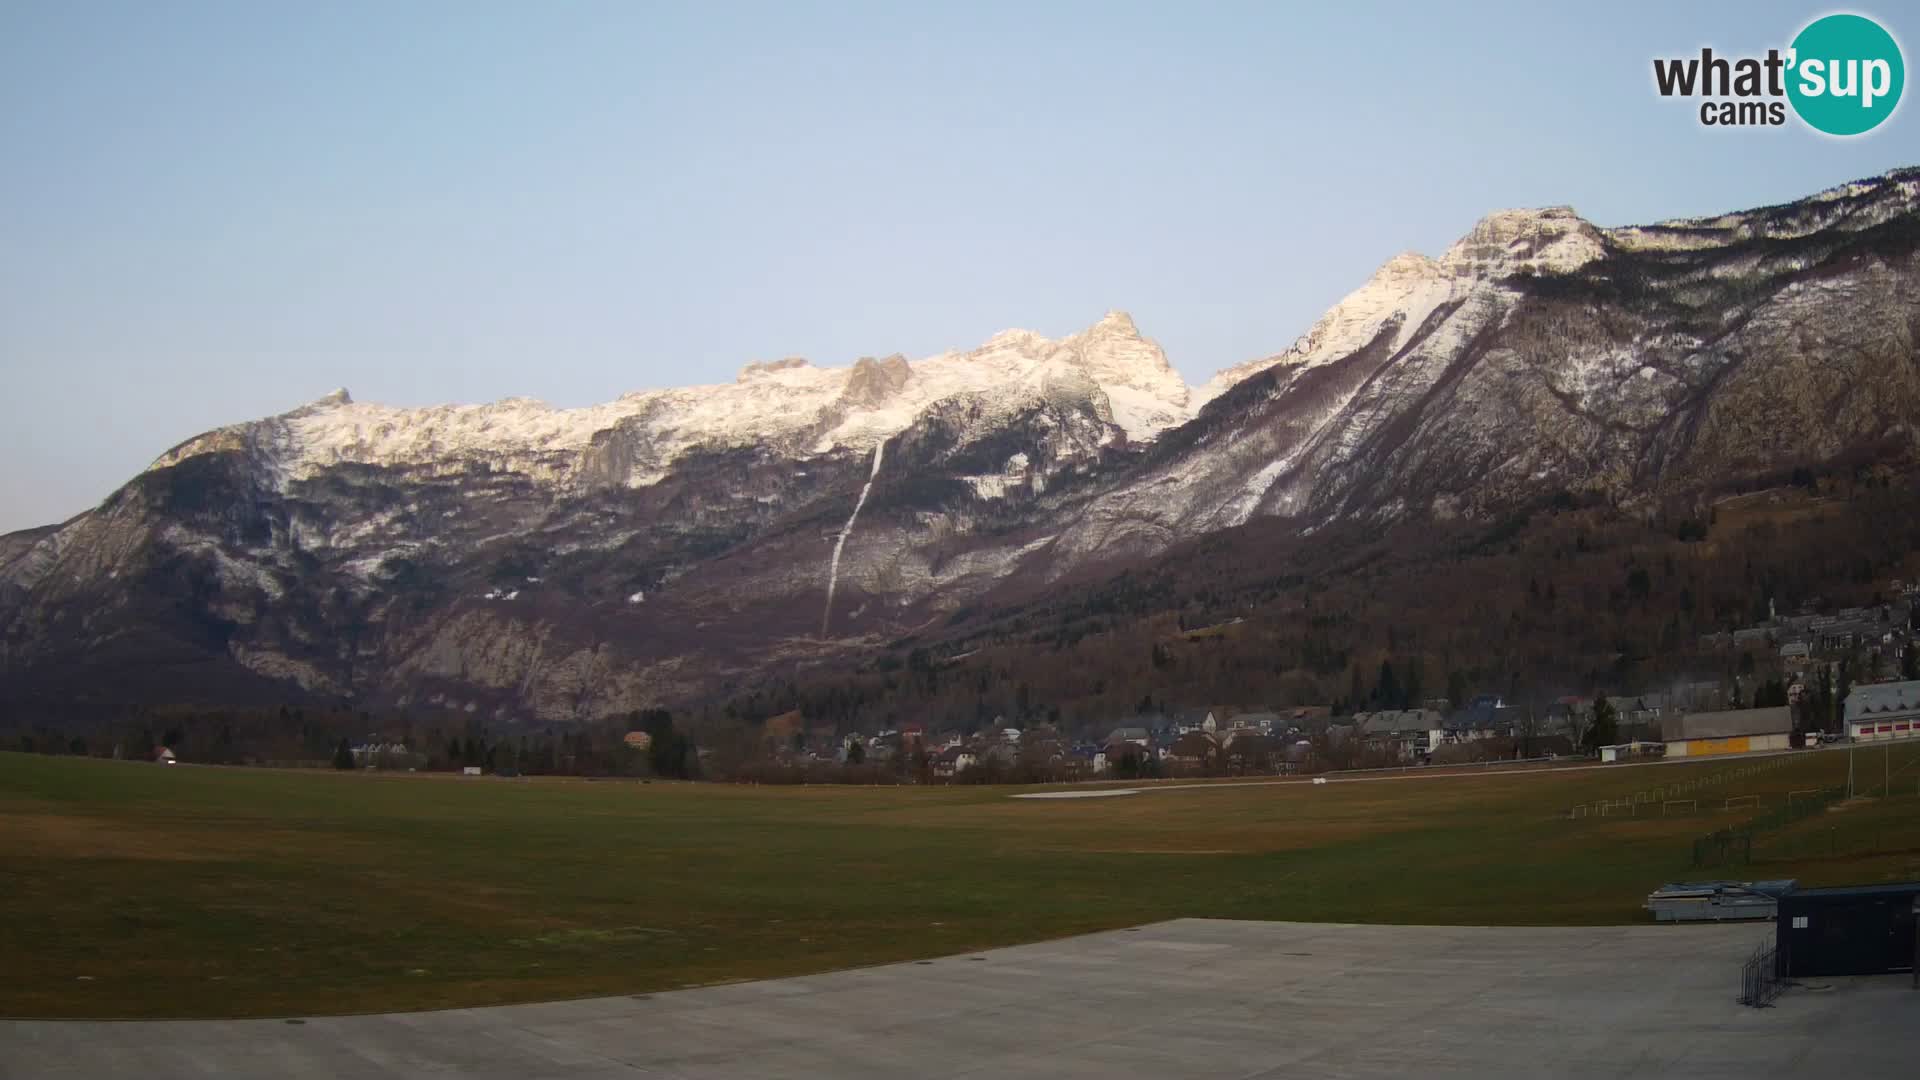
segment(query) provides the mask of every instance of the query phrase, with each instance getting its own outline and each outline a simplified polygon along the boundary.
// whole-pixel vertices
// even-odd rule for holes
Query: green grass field
[[[1709,810],[1730,795],[1756,794],[1768,806],[1797,790],[1845,781],[1845,753],[1809,753],[1762,774],[1703,787],[1695,815],[1566,819],[1567,807],[1732,770],[1737,761],[1324,785],[1209,785],[1106,800],[1009,800],[1007,788],[779,788],[414,777],[148,765],[0,754],[0,1016],[235,1016],[394,1010],[659,990],[946,954],[1183,916],[1412,923],[1565,924],[1638,922],[1645,893],[1667,879],[1725,876],[1686,868],[1692,837],[1752,815]],[[1854,820],[1909,843],[1871,853],[1816,854],[1734,872],[1824,884],[1920,877],[1920,801],[1910,781],[1892,800],[1854,804],[1804,828],[1842,828]],[[1919,745],[1894,762],[1920,775]]]

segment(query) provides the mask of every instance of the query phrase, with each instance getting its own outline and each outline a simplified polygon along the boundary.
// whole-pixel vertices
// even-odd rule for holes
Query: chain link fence
[[[1691,865],[1696,868],[1750,864],[1754,859],[1754,838],[1779,830],[1823,812],[1831,805],[1846,797],[1845,788],[1835,787],[1802,793],[1740,825],[1718,830],[1696,839],[1692,847]]]

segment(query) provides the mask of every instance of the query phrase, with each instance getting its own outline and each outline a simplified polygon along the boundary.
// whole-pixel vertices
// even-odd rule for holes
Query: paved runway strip
[[[1753,1010],[1736,1004],[1739,963],[1771,927],[1764,924],[1574,928],[1409,927],[1181,920],[1140,928],[928,961],[653,995],[425,1013],[286,1020],[134,1022],[0,1021],[0,1077],[181,1077],[372,1078],[449,1076],[550,1078],[741,1077],[1236,1077],[1542,1076],[1803,1078],[1812,1060],[1824,1076],[1910,1077],[1920,1054],[1920,1000],[1904,976],[1849,980],[1789,991],[1773,1009]]]

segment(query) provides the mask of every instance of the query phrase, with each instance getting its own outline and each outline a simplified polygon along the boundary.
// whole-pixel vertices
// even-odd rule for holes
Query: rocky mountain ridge
[[[1081,333],[1055,340],[1023,329],[1001,332],[979,348],[910,361],[899,355],[861,358],[848,367],[817,367],[801,358],[748,364],[731,384],[642,391],[587,408],[557,409],[530,398],[511,398],[489,404],[402,408],[357,402],[343,389],[277,417],[227,427],[193,438],[162,455],[150,469],[165,469],[197,456],[247,450],[278,471],[283,481],[302,480],[341,465],[416,468],[484,458],[562,487],[643,486],[659,482],[683,453],[748,447],[773,448],[799,458],[841,450],[865,451],[908,428],[930,405],[968,393],[1002,410],[1017,410],[1023,402],[1060,398],[1080,401],[1124,438],[1141,442],[1190,417],[1189,390],[1157,344],[1141,336],[1129,315],[1115,310]]]
[[[0,700],[285,698],[306,695],[376,707],[451,710],[511,723],[580,720],[746,684],[795,664],[834,663],[901,635],[937,633],[989,598],[1003,600],[1156,555],[1191,537],[1271,518],[1309,536],[1330,522],[1493,521],[1516,506],[1567,492],[1633,512],[1671,499],[1700,500],[1734,477],[1847,455],[1912,455],[1920,416],[1920,170],[1899,170],[1775,208],[1602,230],[1563,208],[1492,213],[1441,256],[1397,255],[1286,349],[1190,388],[1123,313],[1061,340],[1010,330],[974,350],[822,368],[794,359],[747,366],[730,385],[635,393],[590,409],[560,410],[527,400],[409,410],[355,402],[343,391],[279,416],[212,431],[175,447],[92,511],[60,526],[0,539]]]

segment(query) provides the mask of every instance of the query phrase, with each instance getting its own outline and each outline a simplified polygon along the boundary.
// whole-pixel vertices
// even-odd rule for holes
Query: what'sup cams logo
[[[1786,50],[1769,49],[1764,57],[1723,57],[1704,47],[1697,56],[1653,60],[1654,83],[1661,97],[1698,98],[1698,122],[1709,127],[1778,126],[1787,123],[1788,107],[1808,126],[1827,135],[1844,137],[1865,134],[1882,124],[1897,108],[1904,86],[1904,60],[1899,44],[1882,25],[1863,15],[1845,13],[1822,16],[1801,29]]]

